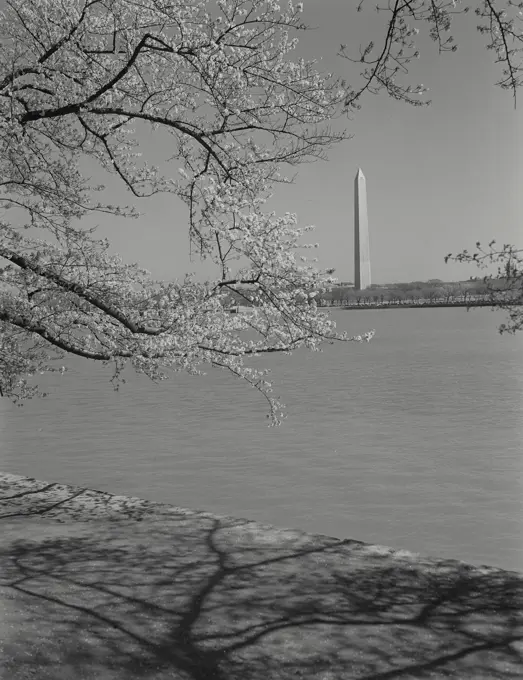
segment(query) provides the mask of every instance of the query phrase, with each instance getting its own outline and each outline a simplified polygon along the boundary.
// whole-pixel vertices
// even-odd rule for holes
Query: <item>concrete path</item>
[[[523,575],[488,567],[475,567],[459,562],[430,559],[402,551],[261,525],[247,520],[236,519],[0,473],[0,680],[81,680],[342,680],[437,679],[484,680],[523,678]]]

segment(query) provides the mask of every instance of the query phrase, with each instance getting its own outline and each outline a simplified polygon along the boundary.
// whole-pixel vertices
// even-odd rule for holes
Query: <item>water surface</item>
[[[504,314],[484,309],[453,308],[333,311],[340,328],[354,334],[376,328],[372,343],[328,345],[322,353],[297,352],[291,357],[271,355],[260,362],[275,369],[274,392],[287,404],[289,417],[280,428],[267,428],[264,402],[257,393],[225,373],[213,370],[201,378],[181,373],[158,385],[133,374],[119,392],[114,392],[104,369],[82,360],[71,360],[72,370],[63,377],[45,376],[41,384],[52,390],[49,398],[28,402],[22,409],[0,399],[0,470],[48,480],[64,482],[316,532],[506,568],[523,570],[523,496],[522,492],[523,406],[523,336],[500,336],[496,330]]]

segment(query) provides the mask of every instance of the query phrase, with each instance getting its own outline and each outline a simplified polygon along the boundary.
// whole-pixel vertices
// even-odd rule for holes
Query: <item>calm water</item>
[[[47,399],[30,402],[22,409],[0,399],[0,470],[75,484],[311,531],[523,571],[523,361],[523,336],[499,336],[496,329],[504,314],[481,309],[467,313],[464,309],[407,309],[333,312],[340,328],[355,334],[375,327],[376,335],[371,343],[328,346],[323,353],[298,352],[291,357],[272,356],[259,362],[278,370],[275,391],[288,406],[289,419],[279,428],[267,428],[263,400],[255,392],[220,371],[196,378],[181,373],[158,386],[131,374],[128,383],[116,394],[103,370],[80,360],[72,362],[73,369],[66,377],[46,377],[44,384],[54,391]]]

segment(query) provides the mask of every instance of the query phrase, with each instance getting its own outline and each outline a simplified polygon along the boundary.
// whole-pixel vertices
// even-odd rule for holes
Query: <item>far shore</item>
[[[367,302],[359,304],[317,305],[318,309],[335,310],[358,310],[381,309],[429,308],[443,308],[458,307],[470,309],[480,307],[496,307],[497,305],[491,301],[481,300],[471,300],[467,301],[451,301],[447,302],[443,301],[431,302],[427,301],[417,302],[387,302],[381,303],[371,302]],[[243,306],[239,305],[226,310],[230,313],[243,314],[250,312],[253,308],[248,306]],[[510,305],[510,302],[505,302],[506,305]],[[516,301],[511,304],[518,305]]]
[[[403,303],[368,303],[357,305],[318,305],[319,308],[326,309],[352,310],[369,309],[393,309],[416,308],[436,308],[459,307],[471,308],[480,307],[491,307],[496,306],[491,302],[486,301],[464,302],[442,302],[432,303],[428,302],[418,303],[413,302]]]

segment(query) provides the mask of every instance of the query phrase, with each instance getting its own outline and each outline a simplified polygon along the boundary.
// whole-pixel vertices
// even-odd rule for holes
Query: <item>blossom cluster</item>
[[[346,134],[333,132],[328,123],[343,111],[344,85],[330,75],[319,73],[315,62],[291,58],[302,26],[302,4],[246,0],[197,0],[187,3],[154,0],[101,2],[97,0],[11,0],[1,17],[0,90],[0,256],[6,264],[0,268],[0,390],[16,400],[36,394],[27,378],[56,366],[56,360],[74,354],[112,366],[116,386],[126,364],[158,381],[174,370],[199,371],[206,365],[223,368],[251,384],[267,399],[271,423],[279,422],[282,407],[273,396],[265,373],[249,363],[251,358],[266,352],[289,352],[301,346],[316,350],[326,341],[351,339],[337,333],[333,322],[315,306],[315,295],[332,284],[332,278],[301,253],[308,228],[299,228],[295,214],[278,216],[265,210],[275,182],[287,182],[283,168],[321,157]],[[167,191],[186,203],[191,243],[216,266],[216,277],[203,284],[182,276],[176,283],[154,281],[146,271],[109,254],[109,244],[84,227],[82,220],[95,212],[134,218],[136,206],[110,205],[99,199],[105,187],[93,184],[82,169],[86,158],[120,180],[135,200]],[[146,125],[160,135],[169,158],[161,168],[150,160],[139,130]],[[249,317],[227,313],[230,295],[244,295],[246,286],[252,311]],[[24,227],[43,232],[41,240],[30,236]]]

